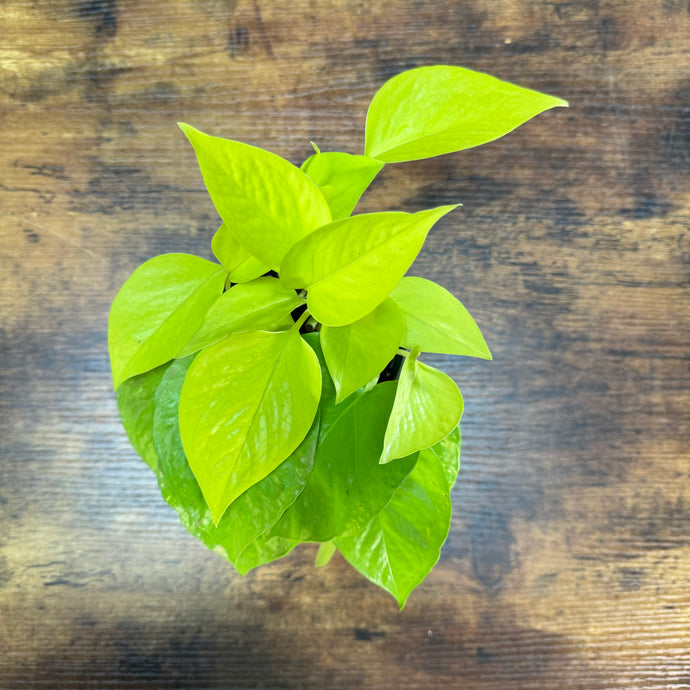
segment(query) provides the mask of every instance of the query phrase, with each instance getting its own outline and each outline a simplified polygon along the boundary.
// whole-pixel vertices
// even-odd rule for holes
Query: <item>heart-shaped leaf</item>
[[[401,372],[396,393],[395,400],[386,431],[381,462],[386,464],[392,460],[432,446],[444,438],[459,424],[463,409],[463,402],[461,394],[455,382],[446,374],[417,360],[420,348],[415,348],[407,357]]]
[[[212,252],[228,272],[228,277],[231,283],[244,283],[252,280],[267,273],[271,269],[249,252],[240,242],[227,225],[223,224],[216,232],[212,240]]]
[[[265,477],[290,455],[305,437],[315,416],[321,391],[321,372],[317,357],[294,327],[288,331],[273,333],[257,331],[233,335],[201,351],[193,363],[185,379],[180,400],[180,431],[187,458],[217,524],[228,506],[245,491]]]
[[[417,345],[424,352],[472,356],[491,360],[491,354],[477,325],[467,310],[452,294],[436,283],[424,278],[405,276],[391,292],[390,298],[397,304],[404,316],[404,333],[402,337],[402,346],[412,349]]]
[[[459,458],[459,435],[454,454],[447,449],[437,450],[435,446],[420,452],[415,466],[396,491],[387,506],[360,532],[335,539],[335,544],[348,562],[363,575],[392,594],[402,609],[411,592],[424,578],[438,561],[441,548],[448,534],[451,515],[448,476],[457,466],[457,462],[451,462],[447,468],[442,460],[449,456]]]
[[[307,288],[308,308],[315,319],[328,326],[343,326],[362,318],[380,305],[416,258],[433,224],[457,206],[453,205],[436,208],[412,214],[397,212],[363,214],[337,221],[318,229],[293,247],[285,257],[281,270],[281,279],[287,288]]]
[[[489,75],[454,66],[436,65],[409,70],[392,78],[381,87],[372,100],[367,114],[365,154],[386,163],[418,160],[462,150],[492,141],[506,134],[543,111],[559,106],[568,106],[564,100],[499,80]]]
[[[154,430],[156,449],[160,458],[159,484],[164,498],[179,514],[182,523],[189,532],[201,540],[211,549],[222,554],[242,573],[277,556],[278,551],[261,539],[261,535],[274,524],[300,493],[312,469],[318,433],[318,423],[315,421],[305,439],[295,451],[269,475],[246,491],[228,508],[217,526],[213,522],[210,511],[185,455],[179,431],[178,410],[181,388],[193,356],[173,362],[157,391]]]
[[[286,319],[295,308],[303,304],[305,300],[299,297],[294,290],[286,290],[277,278],[269,277],[261,277],[250,282],[236,285],[225,291],[208,311],[200,328],[177,356],[181,357],[218,342],[232,333],[239,333],[255,330],[275,330],[282,329]]]
[[[165,254],[153,258],[138,267],[121,288],[113,302],[109,316],[108,339],[115,390],[127,378],[146,372],[172,359],[200,326],[206,312],[222,292],[227,272],[218,265],[199,257],[183,254]]]
[[[317,185],[323,194],[330,207],[333,220],[349,217],[361,196],[385,164],[380,161],[374,160],[365,156],[359,156],[341,152],[317,152],[305,161],[301,168]]]
[[[349,325],[338,327],[323,326],[321,330],[321,339],[324,356],[337,390],[336,403],[340,403],[352,393],[369,382],[381,372],[397,352],[403,332],[403,319],[400,311],[392,300],[386,299],[373,312]]]
[[[395,394],[396,383],[392,381],[377,385],[367,392],[355,392],[338,406],[321,400],[321,426],[317,451],[313,470],[304,490],[271,531],[272,535],[303,541],[328,541],[338,536],[361,529],[387,504],[396,489],[414,466],[416,454],[385,466],[379,463],[385,429]]]
[[[194,148],[205,184],[213,202],[224,223],[251,254],[272,269],[278,269],[285,254],[291,246],[317,228],[331,221],[330,209],[320,190],[306,174],[286,160],[270,152],[244,143],[207,135],[187,124],[179,123],[180,127]]]

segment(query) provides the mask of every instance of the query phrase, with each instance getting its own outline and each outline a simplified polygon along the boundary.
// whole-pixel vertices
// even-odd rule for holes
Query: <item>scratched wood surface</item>
[[[690,688],[690,289],[690,43],[690,6],[687,1],[397,0],[150,0],[4,0],[0,5],[0,199],[2,263],[0,394],[0,688]],[[445,203],[465,204],[433,232],[414,272],[438,281],[457,294],[476,317],[495,355],[493,363],[437,358],[465,392],[463,470],[453,494],[454,518],[440,564],[399,614],[391,598],[361,578],[340,557],[316,572],[310,546],[243,578],[188,536],[159,495],[154,478],[127,445],[111,391],[105,339],[108,307],[117,289],[139,263],[160,252],[185,251],[206,256],[218,220],[176,120],[273,150],[299,164],[313,139],[326,150],[361,151],[366,104],[384,80],[406,68],[433,63],[459,64],[567,98],[572,108],[547,113],[503,140],[463,154],[387,168],[359,208],[414,210]]]

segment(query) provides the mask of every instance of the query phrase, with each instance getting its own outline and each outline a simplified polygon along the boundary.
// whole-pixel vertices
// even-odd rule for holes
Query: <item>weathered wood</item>
[[[97,688],[675,688],[690,687],[690,514],[689,321],[690,8],[685,0],[555,2],[520,0],[315,2],[72,0],[6,0],[0,4],[0,195],[2,266],[0,393],[0,688]],[[451,533],[438,567],[399,614],[392,599],[354,573],[341,558],[315,572],[311,547],[242,578],[186,534],[158,494],[155,480],[126,443],[111,392],[106,349],[107,313],[112,296],[137,264],[158,252],[183,251],[206,255],[217,220],[188,146],[174,123],[180,119],[211,132],[264,146],[299,163],[315,140],[326,150],[361,151],[366,103],[383,80],[408,67],[435,63],[459,64],[565,97],[572,108],[546,114],[502,140],[466,153],[387,168],[360,207],[364,210],[425,207],[462,201],[465,206],[441,222],[418,261],[419,273],[442,283],[460,297],[481,325],[496,359],[491,363],[437,357],[465,392],[463,463]]]

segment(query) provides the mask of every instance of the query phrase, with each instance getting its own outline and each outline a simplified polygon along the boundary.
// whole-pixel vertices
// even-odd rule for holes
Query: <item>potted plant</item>
[[[153,257],[133,272],[113,301],[109,322],[109,350],[120,416],[134,448],[156,474],[163,497],[179,514],[183,525],[210,548],[224,555],[241,573],[285,555],[300,542],[320,542],[316,565],[324,564],[337,549],[359,572],[394,595],[400,607],[437,561],[449,528],[451,507],[449,495],[459,469],[462,396],[451,377],[419,360],[421,352],[492,358],[471,315],[451,293],[426,278],[405,275],[434,224],[457,206],[444,206],[414,213],[385,212],[351,215],[361,195],[385,164],[422,159],[466,149],[498,138],[546,109],[567,104],[562,100],[459,67],[441,65],[408,70],[383,84],[367,110],[365,155],[316,151],[299,168],[273,153],[240,142],[209,136],[186,124],[179,125],[193,147],[207,188],[223,223],[211,242],[218,263],[182,253]]]

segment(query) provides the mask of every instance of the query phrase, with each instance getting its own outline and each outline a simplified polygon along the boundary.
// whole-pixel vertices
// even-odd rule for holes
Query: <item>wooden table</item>
[[[690,193],[690,8],[686,0],[594,1],[236,0],[6,0],[0,4],[0,207],[2,226],[0,537],[0,686],[4,688],[690,688],[690,302]],[[218,221],[187,143],[174,123],[182,119],[206,131],[266,147],[299,164],[315,140],[326,150],[361,151],[366,105],[384,80],[408,67],[437,63],[460,64],[569,99],[572,108],[548,112],[504,139],[465,153],[387,168],[359,208],[415,210],[460,200],[464,205],[433,232],[413,271],[444,284],[470,308],[493,350],[494,363],[437,356],[465,395],[463,470],[453,494],[454,519],[440,563],[399,614],[393,599],[361,578],[340,557],[316,571],[310,545],[243,578],[186,533],[158,493],[154,477],[132,452],[119,422],[110,380],[105,334],[110,301],[138,263],[158,253],[184,251],[206,256]]]

